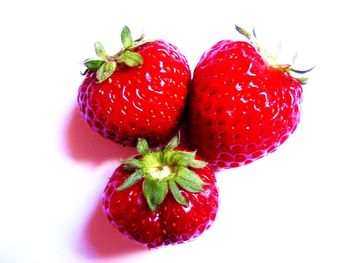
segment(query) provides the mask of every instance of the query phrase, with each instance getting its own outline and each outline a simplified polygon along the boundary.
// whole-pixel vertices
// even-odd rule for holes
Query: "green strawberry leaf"
[[[102,60],[92,60],[88,59],[84,61],[84,65],[88,68],[88,70],[94,71],[98,69],[103,63],[106,63]]]
[[[117,189],[117,191],[121,191],[128,188],[132,186],[138,182],[143,178],[143,172],[141,170],[137,170],[126,179]]]
[[[133,67],[142,65],[143,61],[143,59],[141,55],[139,53],[128,50],[125,50],[121,56],[120,57],[118,63],[123,62],[128,66]]]
[[[180,133],[177,134],[179,135],[174,136],[170,141],[165,147],[164,149],[165,151],[168,150],[172,150],[177,147],[180,143]]]
[[[122,160],[120,161],[121,163],[129,166],[133,168],[140,168],[143,166],[143,162],[140,159],[133,158],[126,160]]]
[[[237,31],[248,39],[250,40],[252,38],[250,33],[245,29],[236,25],[235,24],[235,28]]]
[[[185,167],[180,166],[182,167],[178,167],[177,177],[176,175],[175,180],[181,187],[190,192],[202,192],[204,183],[200,177],[194,172]]]
[[[156,211],[158,207],[164,200],[168,191],[168,184],[166,180],[160,180],[146,177],[144,181],[143,189],[145,197],[149,206],[152,211]]]
[[[140,154],[144,155],[150,152],[148,143],[145,139],[141,138],[139,138],[137,144],[137,150]]]
[[[205,183],[197,173],[191,170],[191,168],[201,168],[205,166],[205,162],[195,159],[196,151],[190,152],[174,150],[179,143],[179,136],[175,136],[165,148],[158,148],[154,151],[150,151],[148,143],[145,139],[139,138],[136,147],[141,156],[122,161],[120,162],[125,164],[124,169],[128,169],[130,173],[129,177],[116,189],[119,191],[129,188],[142,180],[142,186],[143,194],[151,211],[156,211],[157,209],[165,199],[170,190],[171,196],[178,204],[187,206],[190,205],[185,194],[202,192]]]
[[[131,32],[129,28],[130,27],[124,26],[121,33],[121,40],[123,45],[125,49],[127,49],[133,46],[133,42]]]
[[[95,52],[97,56],[104,60],[106,60],[110,57],[109,56],[105,50],[102,44],[103,43],[97,42],[94,44],[95,48]]]
[[[112,75],[116,68],[116,62],[114,61],[109,61],[111,62],[106,62],[101,65],[98,69],[97,71],[97,75],[98,83],[100,83],[104,81]]]
[[[189,205],[185,198],[184,198],[180,192],[179,188],[178,187],[174,181],[175,180],[169,180],[169,187],[172,194],[175,200],[180,204],[187,206]]]
[[[162,165],[161,161],[161,157],[162,153],[158,151],[153,151],[155,152],[151,152],[148,154],[144,155],[142,159],[142,163],[143,167],[148,167],[146,168],[153,167],[160,167]]]
[[[190,161],[189,160],[188,166],[192,167],[193,168],[204,168],[207,164],[207,162],[202,161],[194,159]]]
[[[188,166],[190,162],[192,162],[195,158],[195,156],[196,152],[190,152],[176,151],[171,151],[167,150],[169,151],[164,151],[163,160],[165,162],[171,164],[175,164],[179,166]]]
[[[295,78],[298,79],[302,85],[308,84],[307,83],[309,79],[308,77],[299,77]]]
[[[188,166],[190,162],[194,162],[192,161],[196,159],[195,158],[196,152],[194,151],[192,152],[181,152],[182,154],[181,158],[178,161],[177,159],[177,164],[183,166]]]

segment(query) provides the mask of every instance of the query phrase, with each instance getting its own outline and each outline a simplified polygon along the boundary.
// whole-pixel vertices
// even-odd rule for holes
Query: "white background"
[[[323,262],[350,263],[350,180],[349,157],[350,153],[349,102],[350,89],[349,78],[349,19],[346,1],[166,1],[2,1],[0,5],[1,51],[0,118],[0,263],[153,262],[210,262]],[[110,54],[120,49],[119,33],[124,24],[129,25],[137,34],[144,30],[148,37],[165,39],[174,44],[186,55],[193,70],[201,54],[219,40],[237,38],[234,28],[234,23],[249,28],[255,26],[261,46],[274,49],[282,42],[282,57],[289,61],[296,51],[299,55],[295,65],[302,69],[317,65],[311,74],[309,84],[305,86],[302,121],[294,135],[275,153],[247,166],[219,173],[217,177],[221,193],[221,207],[216,221],[210,230],[193,242],[149,251],[126,239],[110,226],[100,211],[101,192],[120,158],[126,158],[134,153],[134,149],[125,149],[102,139],[90,131],[80,118],[76,109],[76,97],[81,78],[81,61],[94,56],[93,45],[95,41],[103,42]]]

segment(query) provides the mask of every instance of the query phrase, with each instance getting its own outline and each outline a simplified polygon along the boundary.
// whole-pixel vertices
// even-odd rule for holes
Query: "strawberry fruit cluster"
[[[124,27],[121,34],[123,48],[114,55],[108,55],[101,43],[95,43],[95,49],[98,59],[89,59],[84,62],[86,68],[85,77],[79,89],[78,102],[82,117],[93,130],[106,138],[123,145],[137,147],[139,155],[125,161],[115,170],[105,189],[103,197],[103,208],[108,220],[125,235],[150,248],[171,244],[181,243],[200,235],[209,228],[215,219],[218,208],[218,192],[214,171],[241,166],[252,162],[276,150],[295,130],[300,120],[300,109],[302,98],[302,86],[307,79],[293,75],[307,72],[293,69],[291,65],[281,65],[272,63],[262,55],[261,49],[252,39],[251,34],[239,27],[235,27],[239,32],[247,37],[248,41],[221,40],[203,54],[195,69],[193,78],[186,58],[174,45],[162,40],[148,41],[141,37],[134,40],[128,27]],[[188,142],[187,148],[180,146],[180,136],[179,129],[183,123],[185,127],[184,132]],[[153,151],[149,147],[156,147]]]

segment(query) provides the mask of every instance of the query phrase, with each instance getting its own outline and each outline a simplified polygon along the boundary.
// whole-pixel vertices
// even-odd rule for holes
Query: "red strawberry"
[[[125,235],[150,248],[171,244],[181,243],[201,235],[205,230],[209,228],[215,219],[218,207],[218,191],[214,174],[204,162],[195,157],[195,152],[184,151],[178,148],[178,137],[174,137],[165,148],[150,153],[146,139],[140,139],[137,146],[140,155],[125,162],[116,169],[106,187],[104,192],[103,201],[104,212],[111,224],[117,228]]]
[[[190,143],[205,158],[209,161],[213,169],[236,167],[250,163],[276,150],[295,130],[300,120],[300,107],[302,99],[302,84],[305,79],[292,77],[290,72],[306,73],[292,69],[290,65],[273,65],[263,58],[258,47],[246,42],[227,40],[222,40],[216,44],[208,51],[204,53],[194,71],[193,87],[190,102],[190,112],[188,118],[188,136]],[[238,30],[249,38],[248,33],[237,26]]]
[[[96,54],[102,59],[98,60],[85,60],[86,76],[79,89],[78,100],[80,111],[84,119],[92,129],[105,137],[124,145],[135,146],[138,137],[143,137],[152,145],[158,145],[163,144],[173,136],[181,122],[188,92],[188,85],[191,75],[186,58],[172,45],[162,40],[150,41],[145,41],[141,38],[133,41],[129,28],[124,27],[121,35],[123,47],[115,56],[108,56],[100,42],[95,43]]]

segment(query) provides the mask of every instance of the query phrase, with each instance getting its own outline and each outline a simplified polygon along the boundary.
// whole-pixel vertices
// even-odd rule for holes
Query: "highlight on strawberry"
[[[89,59],[84,62],[86,69],[84,73],[85,77],[79,89],[78,96],[78,103],[81,115],[86,122],[94,131],[111,140],[127,146],[135,146],[139,137],[147,139],[148,143],[153,146],[164,145],[177,131],[183,119],[191,74],[188,63],[184,55],[173,45],[163,40],[145,40],[143,35],[134,41],[129,28],[125,26],[121,34],[121,39],[123,46],[115,55],[109,55],[100,42],[95,42],[95,52],[99,59]]]
[[[274,64],[274,60],[265,53],[255,40],[255,32],[252,34],[240,27],[236,26],[236,30],[247,38],[247,41],[224,40],[220,41],[203,54],[194,71],[189,109],[187,116],[187,137],[192,148],[197,149],[199,154],[206,159],[214,170],[229,168],[245,165],[275,151],[296,129],[300,120],[300,111],[302,100],[303,85],[307,79],[301,75],[311,70],[296,70],[290,65]]]
[[[179,136],[175,136],[165,147],[151,151],[145,139],[138,139],[137,149],[140,154],[134,158],[125,161],[115,170],[104,191],[103,200],[103,209],[110,223],[128,237],[150,248],[173,244],[182,243],[200,235],[211,226],[215,219],[218,208],[218,191],[214,173],[196,153],[179,147]]]

